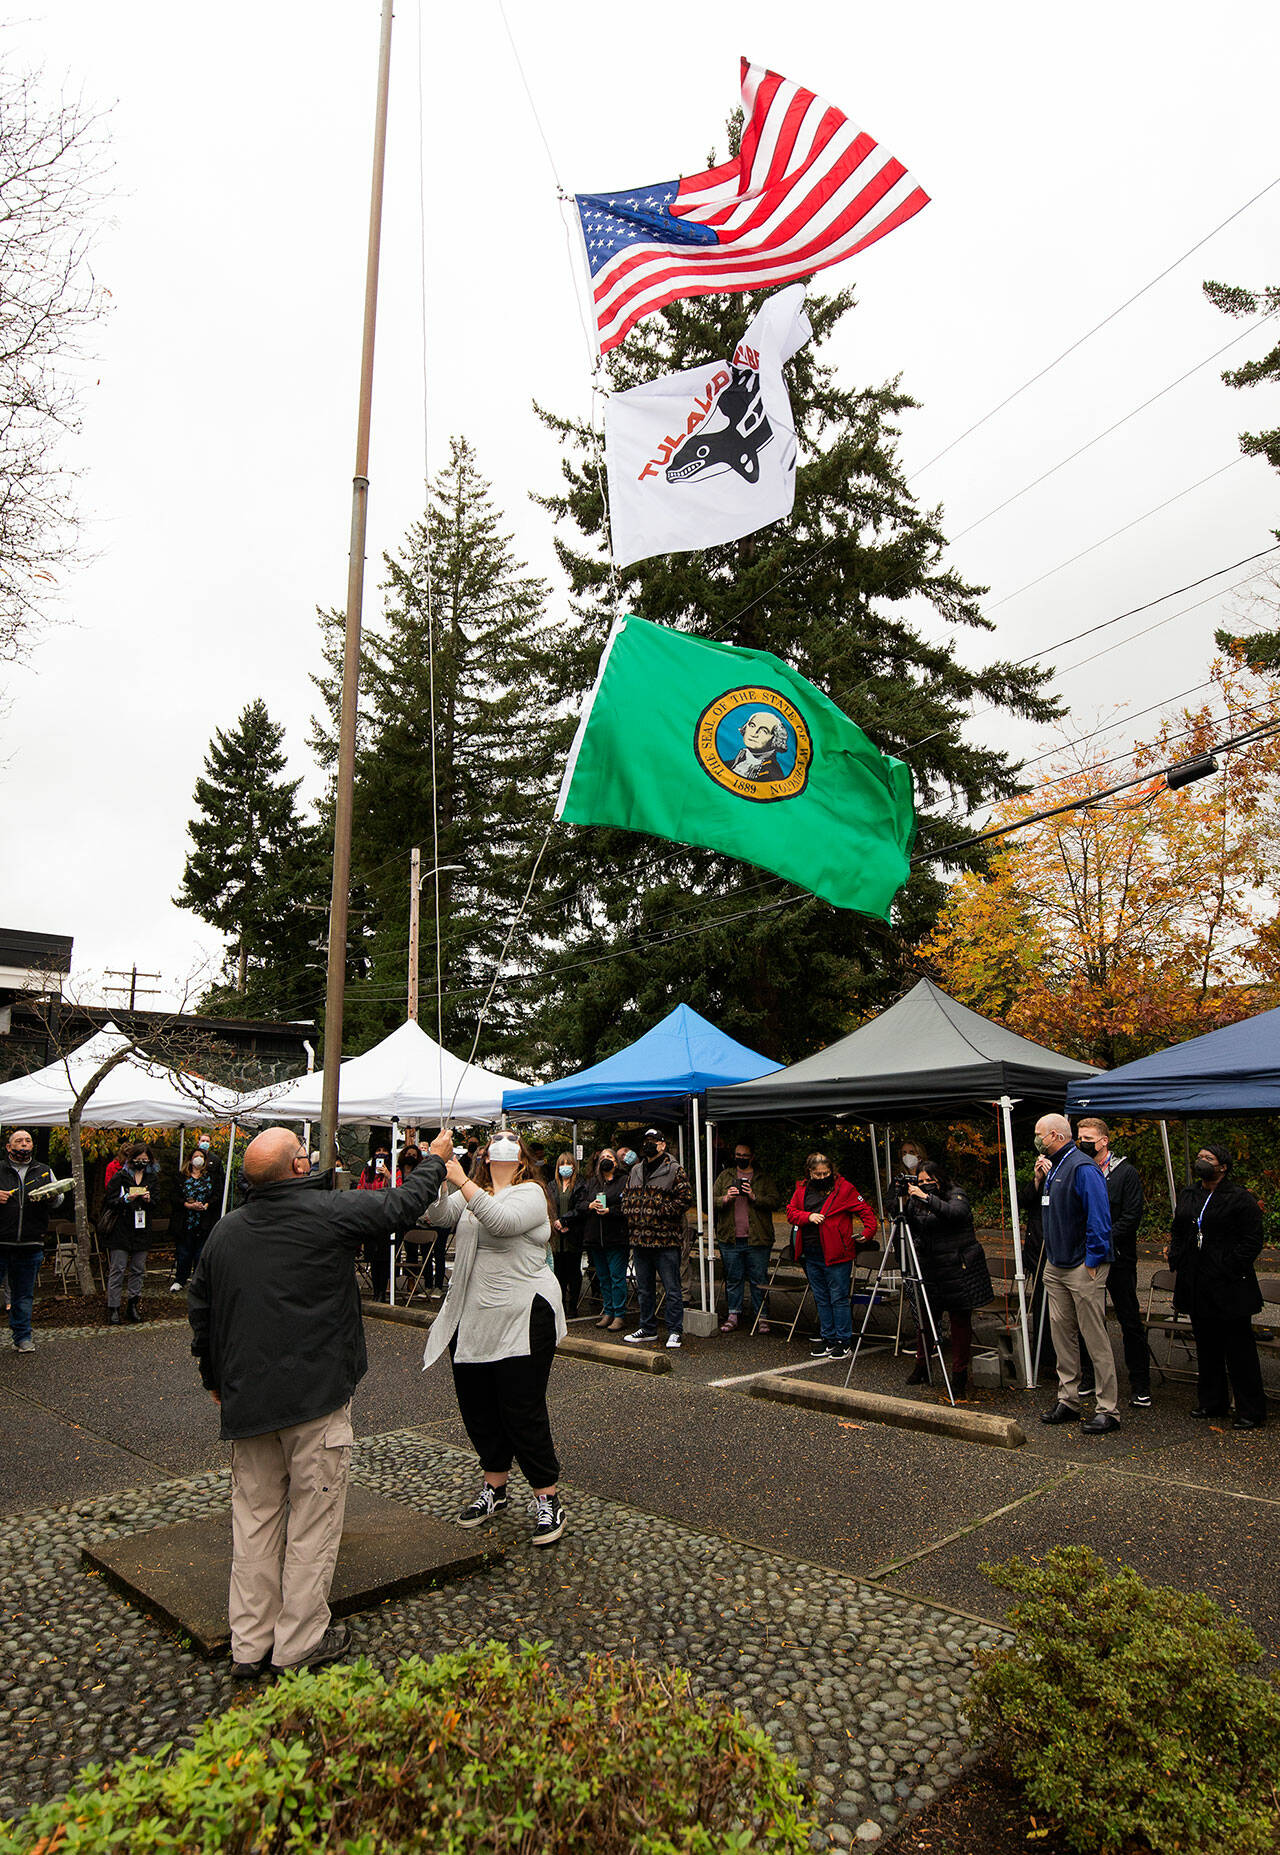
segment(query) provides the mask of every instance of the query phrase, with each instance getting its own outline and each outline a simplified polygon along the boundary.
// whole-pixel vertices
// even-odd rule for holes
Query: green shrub
[[[1277,1847],[1277,1788],[1280,1784],[1280,1692],[1275,1683],[1245,1669],[1262,1654],[1254,1635],[1204,1596],[1146,1584],[1129,1566],[1111,1569],[1089,1548],[1055,1548],[1036,1566],[1016,1560],[982,1569],[998,1583],[1025,1596],[1009,1613],[1016,1634],[1013,1647],[986,1653],[968,1705],[975,1724],[997,1728],[1032,1808],[1056,1820],[1071,1848],[1083,1851],[1113,1851],[1132,1841],[1165,1855],[1204,1850],[1247,1855]]]
[[[367,1662],[284,1678],[257,1698],[206,1723],[192,1748],[168,1760],[136,1757],[110,1770],[88,1767],[71,1793],[0,1829],[3,1855],[95,1855],[114,1850],[163,1855],[397,1854],[408,1849],[439,1855],[554,1850],[573,1855],[716,1855],[753,1850],[803,1851],[811,1831],[794,1771],[736,1711],[695,1706],[682,1671],[647,1670],[632,1662],[594,1661],[578,1684],[555,1679],[542,1646],[488,1644],[427,1662],[414,1658],[384,1680]]]

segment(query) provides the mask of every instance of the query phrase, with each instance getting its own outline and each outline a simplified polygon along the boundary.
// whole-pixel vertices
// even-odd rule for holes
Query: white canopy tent
[[[496,1121],[500,1116],[503,1092],[524,1085],[475,1065],[466,1064],[436,1043],[415,1021],[408,1020],[371,1049],[342,1063],[340,1071],[338,1120],[343,1123],[392,1121],[411,1126],[442,1124],[446,1121]],[[236,1118],[261,1122],[318,1121],[321,1117],[323,1071],[316,1071],[241,1098]]]

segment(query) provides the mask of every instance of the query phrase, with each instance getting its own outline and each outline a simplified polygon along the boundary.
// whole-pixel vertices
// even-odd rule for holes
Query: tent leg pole
[[[220,1215],[225,1216],[227,1212],[231,1182],[234,1164],[237,1129],[236,1123],[233,1119],[230,1126],[230,1135],[226,1169],[225,1173]]]
[[[703,1310],[707,1307],[706,1262],[705,1230],[703,1220],[703,1196],[699,1149],[700,1139],[698,1100],[695,1096],[692,1101],[692,1135],[693,1163],[692,1167],[698,1232],[699,1273],[700,1292]]]
[[[395,1189],[399,1148],[399,1125],[397,1117],[392,1117],[391,1128],[390,1189]],[[390,1236],[389,1289],[388,1287],[389,1305],[395,1306],[397,1233],[393,1231]]]
[[[715,1123],[709,1120],[706,1124],[706,1189],[707,1211],[707,1265],[708,1293],[704,1303],[704,1311],[710,1311],[714,1306],[715,1295],[714,1286],[714,1263],[715,1259],[713,1185],[714,1177],[714,1141]]]
[[[882,1177],[878,1153],[876,1124],[870,1123],[870,1140],[873,1163],[877,1204],[881,1229],[885,1228],[886,1221],[884,1200],[882,1186]]]
[[[1177,1197],[1168,1131],[1167,1122],[1162,1118],[1159,1123],[1163,1150],[1171,1208],[1175,1210]]]
[[[184,1167],[185,1161],[185,1125],[181,1125],[180,1130],[179,1171],[181,1173]]]
[[[1030,1391],[1034,1390],[1035,1382],[1030,1351],[1026,1286],[1017,1194],[1012,1125],[1012,1099],[1003,1095],[999,1104],[1003,1119],[1008,1191],[1019,1309],[1019,1326],[1022,1358],[1025,1377],[1024,1388]]]

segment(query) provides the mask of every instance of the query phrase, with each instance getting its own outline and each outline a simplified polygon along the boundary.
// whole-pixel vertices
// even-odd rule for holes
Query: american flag
[[[575,195],[592,281],[600,353],[617,346],[637,321],[680,297],[755,290],[800,279],[854,255],[919,212],[929,198],[895,158],[815,93],[742,59],[742,94],[746,123],[738,159],[683,179],[618,193]]]

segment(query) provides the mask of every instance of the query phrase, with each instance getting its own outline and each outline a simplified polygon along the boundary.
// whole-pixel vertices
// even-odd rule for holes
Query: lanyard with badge
[[[1045,1177],[1041,1199],[1042,1208],[1048,1208],[1050,1204],[1050,1188],[1053,1178],[1066,1156],[1067,1148],[1050,1169],[1049,1173]]]
[[[1201,1207],[1197,1220],[1197,1250],[1203,1249],[1203,1219],[1209,1203],[1213,1195],[1213,1190],[1209,1191]]]

